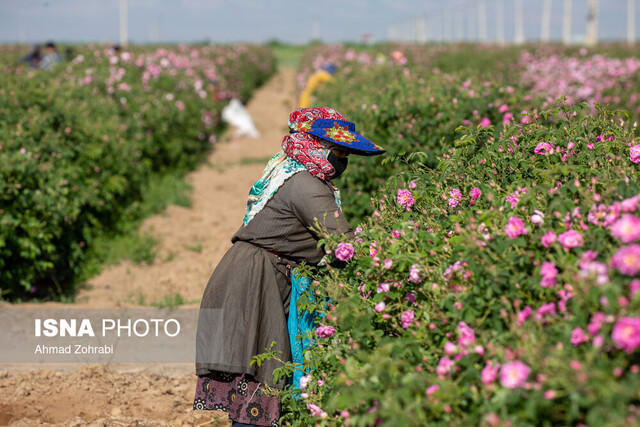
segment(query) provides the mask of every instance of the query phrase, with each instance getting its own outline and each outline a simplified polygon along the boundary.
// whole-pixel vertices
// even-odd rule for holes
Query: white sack
[[[258,138],[260,135],[253,122],[249,113],[238,99],[232,99],[227,106],[224,107],[221,114],[223,120],[236,128],[235,133],[236,136],[245,136],[253,138]]]

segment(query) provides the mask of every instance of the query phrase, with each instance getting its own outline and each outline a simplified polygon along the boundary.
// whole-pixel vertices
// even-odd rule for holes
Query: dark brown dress
[[[346,234],[354,231],[338,209],[332,185],[302,170],[288,179],[265,206],[247,225],[240,228],[232,238],[233,245],[221,260],[210,278],[203,295],[197,336],[196,363],[196,374],[203,378],[217,372],[245,374],[264,384],[280,389],[285,385],[283,381],[273,384],[273,370],[281,365],[275,360],[266,361],[262,366],[251,365],[252,357],[263,352],[275,341],[274,350],[282,352],[279,356],[282,360],[290,361],[290,351],[287,321],[291,290],[288,266],[294,267],[303,261],[311,265],[317,264],[324,255],[324,250],[317,246],[319,237],[316,231],[316,220],[330,233]]]

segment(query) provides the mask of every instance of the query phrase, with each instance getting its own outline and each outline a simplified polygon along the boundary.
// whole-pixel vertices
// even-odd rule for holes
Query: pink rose
[[[436,392],[440,387],[439,385],[430,385],[425,391],[426,395],[430,395]]]
[[[415,202],[415,200],[412,196],[412,194],[409,190],[405,189],[398,189],[397,198],[397,203],[402,206],[406,207],[408,211]]]
[[[309,383],[312,379],[312,377],[308,375],[307,375],[300,377],[300,386],[299,388],[304,390],[305,389],[306,389]]]
[[[514,239],[521,235],[527,234],[528,230],[525,228],[524,223],[520,218],[516,217],[510,217],[506,226],[505,231],[506,234],[509,238]]]
[[[456,345],[450,341],[446,341],[444,346],[444,350],[445,354],[452,355],[450,354],[455,354],[457,351],[458,350]]]
[[[330,326],[321,326],[315,329],[317,330],[315,331],[318,336],[322,338],[326,338],[330,337],[334,335],[336,331],[334,327]]]
[[[326,418],[328,415],[325,411],[321,410],[321,408],[315,404],[311,404],[307,403],[306,405],[307,409],[311,412],[311,414],[315,416],[319,416],[322,418]]]
[[[630,161],[637,164],[640,163],[640,144],[638,144],[630,147]]]
[[[457,330],[460,335],[458,342],[461,347],[465,348],[475,343],[475,335],[474,330],[470,327],[464,322],[459,322]]]
[[[640,245],[636,244],[633,244],[628,246],[620,248],[613,256],[611,262],[611,266],[618,269],[622,275],[635,276],[640,272]]]
[[[571,248],[578,247],[582,246],[584,244],[584,240],[581,234],[574,230],[570,230],[560,234],[558,237],[559,242],[562,244],[565,249]]]
[[[352,244],[350,243],[339,243],[337,248],[335,252],[335,255],[337,259],[342,261],[346,261],[352,258],[354,254],[354,249]]]
[[[640,346],[640,317],[622,317],[615,325],[612,332],[612,339],[616,346],[630,355],[634,350]]]
[[[533,309],[529,306],[527,306],[517,314],[517,324],[518,326],[522,325],[531,314]]]
[[[449,206],[453,208],[457,207],[462,199],[462,195],[460,191],[459,190],[454,188],[450,190],[450,197],[448,201]]]
[[[385,303],[381,301],[382,302],[377,303],[374,308],[376,312],[380,313],[381,312],[385,310],[386,306],[386,304]]]
[[[553,152],[553,145],[549,143],[545,142],[541,142],[535,147],[534,152],[536,154],[543,155],[547,155]]]
[[[611,225],[611,235],[623,243],[630,243],[640,239],[640,219],[630,214],[626,214]]]
[[[505,363],[500,371],[500,382],[504,387],[512,389],[524,386],[525,383],[530,373],[531,369],[529,366],[518,360],[514,360],[516,361]]]
[[[411,311],[406,311],[402,313],[401,318],[402,326],[405,330],[406,329],[411,325],[414,319],[414,313]]]
[[[545,247],[550,247],[557,240],[557,236],[554,232],[550,231],[549,231],[545,233],[541,239],[541,244]]]
[[[485,384],[490,384],[496,381],[498,373],[500,367],[500,363],[493,364],[492,360],[488,360],[485,367],[481,370],[481,381]]]
[[[626,199],[621,202],[621,208],[623,212],[635,212],[639,202],[640,204],[640,195],[637,195],[630,198]]]
[[[421,274],[422,268],[419,264],[413,264],[410,268],[409,276],[409,280],[414,283],[421,283],[423,279]]]
[[[556,279],[559,271],[555,268],[555,264],[552,262],[543,262],[540,268],[541,280],[540,285],[545,288],[553,286],[556,284]]]
[[[436,372],[439,376],[443,376],[449,373],[453,367],[454,363],[449,357],[445,356],[446,357],[441,358],[436,368]]]
[[[589,339],[588,335],[580,328],[574,328],[571,335],[570,341],[573,346],[578,346],[583,343],[588,341]]]
[[[476,187],[472,189],[470,195],[473,200],[476,200],[481,197],[482,192],[481,191],[479,188]]]

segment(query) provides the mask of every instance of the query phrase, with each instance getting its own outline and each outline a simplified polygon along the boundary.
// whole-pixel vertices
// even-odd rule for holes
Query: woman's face
[[[329,148],[329,149],[336,157],[341,158],[346,158],[350,153],[351,152],[347,149],[339,146],[334,145],[330,147]]]

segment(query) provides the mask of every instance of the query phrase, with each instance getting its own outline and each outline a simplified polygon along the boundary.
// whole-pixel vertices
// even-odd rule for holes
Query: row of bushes
[[[427,165],[435,166],[442,147],[447,147],[462,134],[455,130],[461,126],[493,125],[498,133],[504,126],[529,120],[529,115],[554,106],[557,92],[547,76],[537,76],[536,72],[547,69],[541,65],[562,58],[569,64],[580,63],[582,72],[566,73],[563,81],[556,82],[576,93],[586,70],[594,63],[604,64],[598,74],[600,80],[591,82],[589,87],[600,88],[591,92],[592,97],[574,97],[574,102],[610,102],[613,107],[626,108],[631,105],[635,117],[635,105],[629,103],[633,93],[640,90],[640,85],[623,64],[634,65],[634,60],[605,59],[600,55],[596,59],[577,48],[527,46],[523,48],[508,47],[446,46],[385,45],[371,51],[339,46],[317,46],[307,52],[301,63],[300,82],[315,68],[327,63],[338,64],[335,84],[325,85],[318,90],[316,103],[334,106],[350,119],[354,120],[367,137],[388,149],[390,156],[417,150],[427,152]],[[380,164],[379,158],[353,158],[349,172],[341,178],[340,185],[343,190],[346,214],[357,221],[372,213],[369,198],[392,174],[404,168],[397,163]],[[629,50],[608,48],[621,55]],[[572,55],[563,56],[566,50]]]
[[[394,70],[392,66],[362,67],[352,64],[350,79],[342,78],[319,93],[319,104],[333,106],[362,127],[372,140],[390,149],[386,165],[368,164],[347,170],[345,207],[354,200],[348,191],[367,193],[373,178],[383,182],[371,204],[372,214],[361,217],[354,242],[328,237],[324,243],[348,266],[318,274],[308,297],[317,301],[307,307],[322,312],[314,346],[305,354],[306,378],[283,396],[284,422],[302,425],[637,425],[640,399],[640,242],[640,143],[633,118],[603,108],[593,111],[590,104],[554,106],[536,111],[547,100],[533,97],[524,83],[474,77],[469,71],[427,76],[412,68]]]
[[[53,71],[30,70],[9,60],[15,48],[5,48],[0,87],[0,162],[4,165],[0,173],[0,281],[4,298],[15,299],[31,295],[72,294],[73,279],[81,273],[87,250],[97,236],[110,232],[122,219],[123,213],[141,198],[152,174],[186,171],[201,162],[223,128],[219,113],[232,96],[246,101],[254,90],[273,74],[276,61],[269,50],[255,46],[237,45],[233,46],[179,46],[171,48],[135,49],[121,53],[109,48],[91,46],[78,49],[73,61],[60,63]]]

